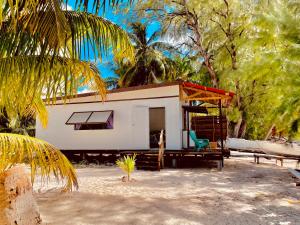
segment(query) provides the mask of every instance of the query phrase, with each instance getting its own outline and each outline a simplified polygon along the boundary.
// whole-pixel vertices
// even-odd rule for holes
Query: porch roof
[[[232,92],[210,87],[203,86],[195,83],[187,82],[182,82],[181,87],[181,97],[183,100],[190,101],[199,101],[206,102],[214,104],[218,104],[219,99],[220,100],[224,103],[226,104],[230,103],[231,100],[235,94]],[[186,95],[183,94],[184,91]]]

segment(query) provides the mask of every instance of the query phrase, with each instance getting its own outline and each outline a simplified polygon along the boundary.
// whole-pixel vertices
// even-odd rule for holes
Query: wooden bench
[[[283,156],[272,155],[264,154],[255,154],[253,155],[254,157],[254,162],[257,164],[259,164],[259,158],[261,158],[261,157],[269,160],[274,159],[276,160],[275,164],[276,163],[277,166],[277,161],[281,161],[280,162],[281,168],[283,165],[283,159],[287,158]]]
[[[296,182],[296,186],[300,186],[300,171],[295,169],[289,168],[288,167],[288,171],[292,174],[293,177],[297,179]]]

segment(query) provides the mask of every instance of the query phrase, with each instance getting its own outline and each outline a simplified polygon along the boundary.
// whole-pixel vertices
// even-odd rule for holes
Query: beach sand
[[[141,224],[145,225],[152,224],[197,224],[210,225],[214,224],[231,225],[270,224],[293,225],[300,224],[300,203],[291,203],[287,200],[300,200],[300,187],[296,187],[293,179],[286,168],[277,166],[272,162],[263,160],[261,164],[257,165],[253,163],[253,158],[232,158],[225,160],[225,168],[220,172],[215,169],[209,168],[185,169],[164,169],[159,172],[136,171],[131,175],[136,181],[128,183],[121,182],[121,178],[124,174],[115,166],[106,167],[102,166],[77,169],[79,179],[80,189],[71,193],[62,193],[57,189],[52,188],[55,183],[50,183],[47,188],[39,189],[39,184],[35,184],[36,196],[44,224],[63,225],[96,225],[105,224],[112,225]]]

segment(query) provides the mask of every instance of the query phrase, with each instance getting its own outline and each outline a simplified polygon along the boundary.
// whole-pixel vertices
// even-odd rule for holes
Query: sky
[[[102,10],[100,10],[99,15],[115,23],[124,29],[128,31],[129,31],[127,26],[129,22],[136,22],[136,16],[133,16],[133,9],[132,11],[133,6],[131,6],[128,13],[123,12],[127,10],[120,10],[116,13],[115,14],[115,9],[109,8],[108,7],[104,14]],[[103,58],[102,63],[98,60],[96,63],[101,73],[102,78],[111,77],[111,76],[115,76],[115,74],[113,70],[114,65],[113,62],[113,55],[111,54],[108,56]],[[150,37],[152,33],[159,29],[160,29],[160,23],[158,22],[152,22],[152,23],[148,25],[147,36]],[[68,0],[68,4],[67,9],[71,10],[75,8],[75,4],[76,0]],[[94,62],[94,59],[90,60]],[[92,11],[92,6],[90,8]],[[85,60],[89,60],[91,59],[87,59]]]

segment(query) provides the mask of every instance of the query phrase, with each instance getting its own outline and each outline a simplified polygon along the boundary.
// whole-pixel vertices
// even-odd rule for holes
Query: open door
[[[158,141],[159,143],[160,134],[161,130],[164,130],[164,143],[166,142],[165,139],[165,109],[164,107],[161,107],[157,108],[149,108],[149,136],[150,148],[158,148],[159,146]]]
[[[149,121],[149,108],[146,106],[135,105],[133,108],[132,113],[132,141],[134,148],[134,149],[139,150],[150,149],[149,142]]]

